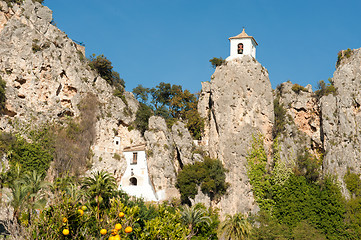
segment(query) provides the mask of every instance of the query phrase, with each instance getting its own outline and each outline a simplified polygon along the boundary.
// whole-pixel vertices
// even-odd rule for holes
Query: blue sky
[[[304,86],[310,83],[315,88],[319,80],[326,80],[333,75],[338,52],[343,49],[361,48],[361,0],[305,0],[301,1],[267,0],[253,0],[249,1],[231,0],[127,0],[84,1],[76,0],[45,0],[44,4],[53,10],[53,16],[57,26],[71,38],[86,44],[86,56],[93,54],[104,54],[113,64],[114,68],[126,82],[126,89],[130,91],[139,84],[150,88],[161,82],[165,82],[180,85],[194,93],[200,91],[202,81],[209,81],[213,71],[208,60],[214,57],[221,57],[225,58],[229,56],[229,43],[228,38],[240,34],[244,25],[247,33],[255,38],[258,43],[256,59],[268,70],[273,89],[279,84],[288,80]]]

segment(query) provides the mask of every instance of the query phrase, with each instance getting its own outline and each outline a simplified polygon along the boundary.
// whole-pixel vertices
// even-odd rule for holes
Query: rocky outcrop
[[[98,104],[98,110],[95,125],[96,131],[93,143],[93,170],[104,168],[112,172],[116,172],[120,178],[124,163],[114,160],[115,149],[101,148],[105,146],[112,148],[114,137],[127,128],[134,119],[139,104],[131,93],[124,93],[124,101],[118,97],[113,96],[113,88],[94,71],[90,69],[81,48],[56,27],[51,24],[52,12],[49,8],[31,0],[26,0],[20,5],[15,4],[10,9],[4,1],[0,1],[0,76],[6,83],[6,104],[5,115],[0,118],[0,129],[7,132],[39,127],[49,122],[63,124],[67,118],[76,118],[80,115],[79,104],[87,94],[92,93],[96,98],[94,102],[88,104]],[[135,134],[134,141],[139,142],[140,135]]]
[[[360,173],[361,162],[360,157],[361,130],[360,126],[361,120],[361,109],[360,111],[361,97],[360,91],[361,83],[361,49],[355,50],[347,50],[342,52],[341,57],[337,64],[337,68],[331,81],[335,90],[321,94],[312,93],[311,88],[307,86],[307,91],[299,91],[298,93],[292,90],[293,83],[283,83],[276,91],[289,116],[284,131],[280,136],[280,146],[282,159],[291,162],[295,160],[299,151],[308,151],[315,156],[322,160],[322,167],[321,171],[324,175],[329,174],[337,176],[338,180],[341,184],[344,195],[348,195],[343,178],[349,168],[353,172]]]
[[[349,167],[352,172],[360,173],[361,165],[361,133],[361,111],[360,107],[361,101],[361,49],[351,51],[349,57],[344,58],[339,64],[333,76],[332,81],[337,90],[335,94],[331,94],[324,96],[320,99],[320,104],[322,123],[322,132],[323,146],[326,154],[324,158],[323,165],[324,171],[338,176],[338,179],[343,183],[343,177]]]
[[[197,158],[192,153],[193,148],[194,148],[192,139],[185,125],[181,122],[176,122],[169,130],[164,119],[160,117],[154,117],[154,116],[149,119],[149,130],[144,133],[147,144],[147,157],[148,169],[151,181],[159,199],[165,200],[180,196],[178,191],[175,187],[178,172],[184,165],[193,163]]]
[[[247,175],[247,163],[246,156],[252,142],[252,137],[260,133],[264,135],[267,148],[269,151],[272,138],[273,112],[273,101],[272,90],[267,71],[264,67],[253,58],[249,56],[245,56],[241,59],[226,62],[226,64],[218,67],[212,77],[211,82],[207,83],[202,83],[202,91],[200,96],[198,108],[202,117],[206,119],[206,128],[203,140],[208,143],[207,148],[211,157],[220,159],[224,164],[225,168],[229,170],[226,174],[230,187],[226,196],[225,195],[217,205],[224,213],[249,212],[256,209],[251,189]]]
[[[180,165],[180,167],[183,167],[183,165],[188,164],[194,163],[194,157],[193,152],[194,148],[193,139],[189,132],[184,123],[180,122],[176,122],[172,127],[171,131],[173,139],[174,145],[173,143],[176,152],[176,156],[177,161]]]
[[[145,132],[145,138],[147,142],[147,158],[148,168],[149,174],[155,190],[158,196],[158,198],[163,199],[170,198],[177,195],[178,191],[175,187],[176,179],[176,166],[174,160],[174,148],[172,144],[173,141],[164,119],[160,117],[151,117],[149,121],[149,130]]]
[[[218,202],[212,203],[224,213],[248,212],[257,211],[247,173],[247,162],[246,158],[252,142],[252,137],[260,133],[264,136],[266,150],[271,159],[273,138],[272,131],[274,124],[274,101],[276,97],[285,110],[285,123],[283,131],[279,136],[281,159],[291,164],[296,160],[298,152],[306,150],[323,160],[322,173],[337,175],[342,184],[347,169],[361,174],[360,146],[361,138],[361,50],[348,50],[341,53],[332,81],[337,91],[326,96],[316,96],[311,86],[298,90],[291,82],[283,83],[273,92],[267,70],[253,58],[248,56],[228,61],[217,68],[210,81],[202,83],[202,90],[198,105],[199,113],[205,120],[205,132],[201,141],[194,141],[182,121],[177,122],[169,129],[164,119],[152,116],[149,121],[149,130],[145,132],[144,137],[132,126],[139,104],[131,93],[125,92],[121,99],[113,95],[114,88],[90,68],[84,54],[84,48],[73,42],[67,35],[51,24],[52,16],[51,10],[37,2],[25,0],[23,4],[10,7],[5,2],[0,0],[0,76],[6,83],[6,102],[4,114],[0,119],[0,130],[8,132],[19,132],[24,135],[29,128],[36,128],[50,122],[56,124],[66,124],[66,120],[78,118],[81,113],[79,104],[89,94],[96,97],[89,104],[96,104],[95,136],[91,143],[89,172],[104,169],[114,174],[119,182],[126,167],[126,163],[122,153],[125,146],[146,144],[149,174],[154,188],[159,199],[168,199],[180,196],[175,186],[178,171],[185,165],[204,160],[200,152],[207,152],[211,157],[220,159],[228,170],[226,174],[230,187],[226,195]],[[201,192],[194,201],[209,204],[209,198]]]
[[[321,154],[323,153],[321,137],[320,118],[319,104],[310,84],[301,90],[294,87],[298,86],[290,82],[286,82],[279,85],[275,91],[275,99],[278,100],[278,107],[286,110],[285,115],[281,117],[285,127],[279,132],[274,132],[274,138],[277,134],[281,159],[289,164],[290,167],[293,167],[298,154],[308,151],[313,155],[321,158]]]

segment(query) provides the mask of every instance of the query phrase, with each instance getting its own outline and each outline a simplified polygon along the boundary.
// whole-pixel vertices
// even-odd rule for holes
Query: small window
[[[132,177],[128,180],[130,181],[130,185],[133,186],[137,186],[137,179],[134,177]]]
[[[116,145],[119,145],[119,141],[116,141]]]
[[[137,164],[137,152],[133,152],[133,157],[131,163],[133,165]]]
[[[243,54],[243,47],[244,49],[243,43],[239,43],[238,46],[238,54]]]

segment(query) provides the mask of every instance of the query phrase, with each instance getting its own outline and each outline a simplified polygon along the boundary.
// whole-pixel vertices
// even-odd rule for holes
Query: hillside
[[[20,4],[9,4],[0,0],[0,95],[1,165],[1,186],[4,190],[3,199],[6,204],[12,201],[7,196],[16,179],[34,170],[40,171],[48,182],[55,183],[70,176],[82,179],[103,170],[114,176],[113,191],[118,191],[122,177],[133,176],[137,157],[135,153],[135,163],[128,163],[123,152],[139,149],[145,153],[146,168],[141,169],[149,174],[149,180],[138,178],[138,184],[147,183],[154,193],[156,201],[167,202],[177,201],[194,205],[201,203],[207,207],[218,208],[221,221],[229,214],[241,213],[254,216],[265,211],[274,215],[279,224],[283,224],[292,231],[305,222],[321,232],[331,240],[340,236],[331,230],[341,226],[351,236],[358,236],[361,227],[352,220],[359,212],[350,214],[355,208],[350,201],[359,201],[360,169],[361,113],[360,109],[361,59],[361,49],[340,51],[334,77],[327,83],[321,82],[317,91],[313,92],[310,85],[304,87],[289,82],[283,83],[273,90],[269,79],[268,72],[255,58],[248,56],[228,61],[217,67],[209,82],[203,82],[196,110],[201,118],[198,122],[204,124],[201,138],[196,140],[188,124],[191,120],[184,117],[191,114],[176,115],[171,121],[152,109],[156,116],[150,116],[146,129],[139,129],[136,124],[140,111],[146,104],[137,100],[137,95],[124,90],[122,80],[111,71],[111,63],[103,56],[86,58],[85,49],[52,24],[52,11],[36,1],[26,0]],[[304,188],[310,198],[302,201],[310,205],[303,207],[312,214],[299,213],[288,205],[301,199],[296,185]],[[329,205],[342,207],[330,210],[329,215],[320,217],[320,209],[308,208],[321,200]],[[114,80],[103,74],[93,61],[105,61]],[[0,214],[0,220],[9,219],[11,214]],[[174,92],[182,93],[180,86],[173,87]],[[140,203],[127,202],[129,209]],[[322,227],[322,219],[333,223]],[[117,192],[114,196],[126,199],[123,195]],[[191,228],[181,233],[192,234]],[[300,198],[293,200],[287,193]],[[144,211],[148,211],[146,206],[139,205]],[[282,214],[287,208],[293,211]],[[297,219],[294,224],[288,217]],[[334,215],[342,216],[335,220]],[[15,217],[14,208],[10,208]],[[94,198],[99,205],[98,197]]]

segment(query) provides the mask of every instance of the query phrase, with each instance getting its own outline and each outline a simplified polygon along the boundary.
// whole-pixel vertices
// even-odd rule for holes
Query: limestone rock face
[[[361,49],[353,50],[353,52],[350,57],[343,60],[337,68],[332,79],[337,90],[335,95],[330,94],[321,98],[320,104],[322,123],[322,132],[323,146],[326,153],[323,164],[324,172],[331,173],[337,175],[340,181],[343,182],[343,177],[349,167],[353,172],[360,173],[361,161],[361,112],[360,106],[361,102]]]
[[[278,135],[278,140],[281,156],[281,160],[285,161],[290,164],[290,168],[294,164],[298,153],[304,152],[305,150],[316,156],[320,157],[322,150],[320,113],[318,101],[313,92],[311,85],[306,86],[305,91],[296,92],[291,88],[295,85],[290,82],[284,82],[276,89],[275,98],[279,98],[279,103],[286,111],[286,115],[284,116],[285,128],[282,133],[273,133]]]
[[[169,130],[164,119],[160,117],[153,116],[149,120],[149,130],[145,132],[144,136],[147,144],[147,157],[148,169],[151,181],[159,199],[164,200],[171,199],[175,197],[180,197],[179,192],[175,187],[178,172],[184,165],[193,163],[197,160],[203,160],[201,156],[193,155],[192,151],[194,147],[192,138],[183,122],[176,122]]]
[[[114,88],[90,68],[84,55],[84,48],[73,42],[67,35],[51,24],[52,16],[51,10],[37,2],[30,0],[24,0],[23,4],[9,7],[5,1],[0,0],[0,76],[6,83],[6,102],[4,115],[0,117],[0,131],[17,132],[26,135],[24,130],[38,127],[48,123],[66,124],[66,119],[75,119],[80,116],[80,102],[89,94],[96,96],[92,104],[96,104],[95,136],[91,148],[91,167],[87,173],[104,169],[114,174],[119,182],[126,167],[126,162],[123,156],[123,148],[134,145],[146,144],[149,174],[158,198],[164,200],[179,196],[179,192],[175,187],[177,175],[184,165],[204,160],[200,152],[209,153],[210,157],[220,159],[228,171],[226,175],[230,187],[226,195],[219,201],[211,204],[221,209],[222,213],[229,213],[258,211],[247,175],[247,154],[252,144],[252,137],[260,133],[265,137],[265,147],[271,158],[272,130],[274,123],[274,101],[276,97],[286,110],[286,122],[284,132],[280,135],[279,144],[281,151],[281,159],[291,164],[296,158],[298,152],[307,149],[313,154],[323,159],[322,172],[337,175],[341,183],[348,168],[361,174],[361,49],[353,50],[351,54],[345,54],[339,63],[332,80],[337,89],[336,93],[317,98],[310,85],[298,93],[292,89],[294,85],[289,82],[281,84],[280,89],[272,90],[267,70],[252,57],[247,56],[229,61],[217,68],[210,82],[202,82],[202,90],[198,104],[199,113],[205,120],[205,131],[202,141],[194,141],[185,126],[184,122],[179,121],[169,129],[164,119],[152,116],[149,121],[149,130],[142,136],[140,132],[131,128],[139,105],[132,93],[124,92],[124,99],[113,95]],[[193,201],[209,204],[209,198],[201,192]],[[344,193],[347,194],[343,184]]]
[[[9,132],[29,127],[29,123],[35,128],[49,122],[61,123],[67,118],[77,118],[80,113],[78,106],[82,99],[89,93],[95,94],[98,105],[97,120],[95,124],[96,131],[93,143],[93,170],[105,169],[116,174],[119,179],[125,163],[114,158],[114,154],[122,155],[119,147],[113,147],[114,136],[121,134],[124,128],[127,128],[134,119],[139,104],[131,93],[125,93],[125,101],[118,97],[113,96],[113,88],[94,71],[90,69],[81,47],[76,44],[64,33],[50,23],[52,19],[52,12],[49,8],[31,0],[25,0],[23,4],[10,7],[4,2],[0,0],[0,76],[6,83],[6,104],[5,115],[0,118],[0,129]],[[133,134],[133,140],[137,142],[144,141],[139,134]]]
[[[171,135],[168,129],[164,119],[160,117],[151,117],[149,121],[149,130],[145,132],[144,136],[147,142],[147,158],[148,168],[149,174],[155,190],[159,199],[165,199],[170,198],[177,195],[178,191],[175,187],[176,177],[176,166],[174,160],[174,148],[172,145],[173,140]]]
[[[198,108],[202,117],[206,118],[206,129],[204,139],[208,144],[208,149],[211,157],[220,159],[224,164],[225,168],[229,170],[226,180],[231,184],[227,195],[223,197],[217,206],[221,208],[224,213],[247,212],[255,210],[256,208],[246,170],[247,163],[246,156],[252,142],[252,136],[260,133],[265,136],[265,143],[268,150],[272,139],[273,111],[273,101],[272,90],[267,71],[263,66],[250,56],[245,56],[241,59],[233,60],[217,68],[210,83],[203,83]]]
[[[173,125],[171,130],[173,138],[174,145],[176,153],[176,157],[178,161],[181,165],[181,167],[185,164],[189,164],[194,163],[193,154],[192,152],[194,148],[192,136],[190,134],[184,123],[180,122],[178,122]]]

